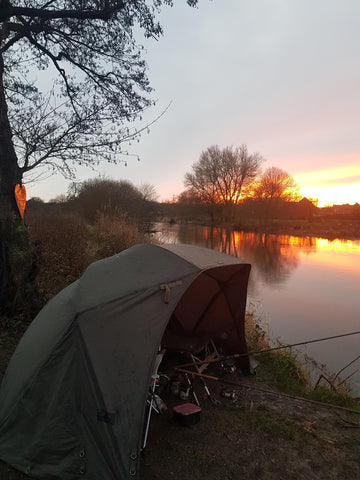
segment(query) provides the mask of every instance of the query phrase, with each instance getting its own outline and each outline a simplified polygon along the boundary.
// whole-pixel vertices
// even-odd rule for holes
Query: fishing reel
[[[222,357],[220,361],[220,366],[221,374],[222,376],[234,374],[236,373],[236,368],[235,359],[232,357]]]

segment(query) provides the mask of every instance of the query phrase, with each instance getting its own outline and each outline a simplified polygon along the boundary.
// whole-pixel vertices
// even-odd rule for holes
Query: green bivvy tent
[[[34,320],[21,340],[9,364],[0,388],[0,458],[14,467],[38,479],[72,479],[121,480],[138,478],[138,467],[147,398],[157,352],[170,318],[174,334],[216,339],[221,337],[227,352],[246,352],[244,333],[244,320],[247,288],[250,266],[236,258],[204,248],[188,245],[158,245],[145,244],[135,246],[114,256],[91,264],[81,278],[63,290],[44,307]]]

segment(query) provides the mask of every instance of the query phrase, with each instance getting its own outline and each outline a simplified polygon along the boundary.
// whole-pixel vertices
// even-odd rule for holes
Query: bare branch
[[[13,192],[12,178],[21,181],[22,175],[43,166],[70,176],[78,164],[95,165],[102,160],[115,163],[133,154],[125,149],[125,143],[136,139],[165,113],[166,109],[154,120],[139,128],[124,126],[130,121],[135,121],[144,110],[155,103],[149,97],[151,90],[146,73],[147,66],[141,55],[141,46],[137,45],[133,33],[134,25],[139,25],[145,36],[157,38],[163,32],[155,16],[162,4],[172,5],[170,0],[93,0],[76,2],[71,0],[39,0],[32,2],[25,0],[0,0],[0,114],[11,126],[0,151],[13,151],[11,173],[5,161],[0,158],[0,191]],[[47,86],[35,79],[35,69],[53,82],[52,90],[46,92]],[[196,0],[185,0],[191,6],[197,4]]]
[[[105,7],[101,9],[91,9],[87,10],[83,9],[77,9],[73,10],[69,9],[51,10],[44,8],[18,7],[14,6],[10,6],[1,13],[0,14],[0,21],[6,21],[12,17],[21,15],[26,17],[46,20],[57,19],[75,19],[84,20],[88,19],[93,20],[97,19],[107,21],[112,18],[112,16],[120,10],[124,8],[124,2],[120,0],[115,2],[112,6],[109,6],[109,2],[104,2]]]

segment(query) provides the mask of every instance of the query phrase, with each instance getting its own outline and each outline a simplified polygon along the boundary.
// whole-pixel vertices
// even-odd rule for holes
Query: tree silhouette
[[[185,186],[198,197],[200,198],[203,203],[209,206],[212,214],[217,206],[233,206],[238,204],[242,198],[243,188],[253,181],[258,173],[263,159],[259,153],[249,154],[246,144],[236,148],[232,147],[227,147],[222,150],[217,146],[212,146],[202,153],[199,160],[192,165],[192,172],[185,175]]]
[[[263,205],[263,216],[265,220],[269,219],[272,213],[282,200],[285,201],[299,200],[298,188],[292,176],[287,172],[277,167],[270,167],[262,174],[254,190],[254,198],[261,202]]]
[[[119,152],[124,152],[123,143],[133,137],[135,132],[129,126],[151,102],[148,96],[151,89],[146,74],[146,64],[142,57],[142,47],[138,45],[133,33],[134,27],[139,25],[146,37],[160,37],[162,29],[156,18],[156,14],[162,4],[171,4],[171,0],[124,0],[120,1],[108,0],[48,0],[28,2],[20,1],[0,0],[1,41],[0,46],[0,170],[1,219],[9,215],[9,211],[17,213],[13,197],[14,184],[22,183],[24,174],[41,166],[57,169],[67,176],[71,174],[74,163],[93,164],[102,159],[111,162],[119,161]],[[41,87],[44,76],[56,78],[50,92],[44,92]],[[188,0],[188,4],[195,5],[197,0]],[[42,76],[35,79],[36,69]]]
[[[76,164],[94,165],[103,160],[110,162],[119,161],[119,154],[124,152],[123,143],[130,140],[139,133],[130,128],[129,123],[139,117],[142,111],[151,104],[149,94],[151,90],[146,73],[146,64],[142,57],[142,47],[138,45],[134,33],[135,28],[141,29],[146,37],[159,37],[163,32],[156,15],[163,4],[172,5],[170,0],[34,0],[0,0],[0,259],[0,298],[3,285],[13,276],[9,262],[10,250],[14,241],[15,223],[20,220],[14,196],[14,186],[23,183],[24,175],[44,167],[59,171],[70,177]],[[43,78],[54,78],[50,92],[43,85]],[[196,6],[197,0],[186,0],[190,6]]]

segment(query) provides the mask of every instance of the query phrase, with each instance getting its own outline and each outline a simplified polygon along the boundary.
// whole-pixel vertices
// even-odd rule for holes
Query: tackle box
[[[173,407],[174,419],[184,426],[188,426],[193,425],[199,422],[200,416],[201,408],[191,403],[186,403]]]

